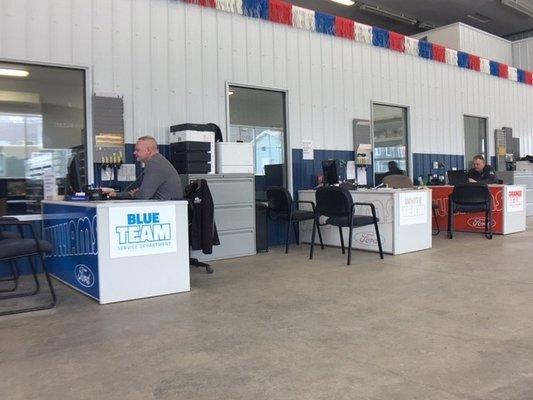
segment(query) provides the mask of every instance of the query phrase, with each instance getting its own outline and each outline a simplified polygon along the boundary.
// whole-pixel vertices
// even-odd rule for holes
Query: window
[[[83,70],[10,63],[0,63],[0,214],[19,214],[27,212],[40,212],[40,201],[43,196],[43,171],[53,170],[59,192],[64,187],[68,162],[74,151],[79,151],[85,146],[85,74]]]
[[[409,174],[408,155],[407,124],[407,109],[403,107],[391,106],[379,104],[373,104],[373,134],[374,158],[373,165],[375,177],[375,184],[379,184],[384,173],[388,172],[389,162],[394,161],[400,169]]]
[[[286,131],[285,92],[236,86],[230,85],[229,90],[229,108],[230,120],[229,141],[251,142],[254,146],[254,169],[256,185],[256,197],[264,200],[266,188],[270,186],[287,186],[286,181],[287,172],[286,163]]]
[[[478,154],[483,155],[487,160],[487,147],[486,118],[483,118],[471,116],[464,116],[465,147],[465,168],[468,169],[472,168],[473,157]],[[490,159],[486,161],[490,164]]]

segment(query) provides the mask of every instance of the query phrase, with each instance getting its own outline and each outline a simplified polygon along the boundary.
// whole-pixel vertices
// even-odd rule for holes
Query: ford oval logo
[[[472,217],[467,220],[467,225],[471,227],[471,228],[480,229],[485,229],[485,218],[483,217]],[[497,222],[493,219],[491,222],[492,227],[494,228]]]
[[[74,273],[75,273],[75,277],[79,284],[87,288],[89,288],[93,286],[95,282],[95,280],[93,272],[87,266],[82,264],[77,264],[79,265],[76,265]]]
[[[364,246],[371,247],[378,246],[378,243],[376,235],[374,232],[362,232],[356,234],[355,237],[356,242]],[[384,238],[380,235],[381,239],[382,247],[385,243]]]

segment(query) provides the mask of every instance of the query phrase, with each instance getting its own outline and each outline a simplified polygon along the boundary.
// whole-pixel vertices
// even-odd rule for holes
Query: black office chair
[[[435,202],[433,200],[432,205],[432,212],[436,227],[436,231],[435,231],[431,233],[435,236],[440,234],[440,229],[438,221],[437,210],[439,209],[439,205]]]
[[[285,253],[288,254],[290,229],[292,224],[297,244],[300,245],[299,236],[299,223],[302,221],[313,220],[313,231],[314,233],[316,223],[315,214],[315,204],[311,201],[305,201],[299,200],[295,202],[288,190],[283,187],[276,186],[266,188],[267,201],[269,210],[269,216],[273,219],[278,219],[287,221],[287,225],[285,243]],[[294,204],[310,204],[312,209],[313,210],[303,210],[295,209]],[[321,244],[321,248],[324,248],[320,229],[318,228],[319,239]]]
[[[11,273],[11,277],[5,278],[4,281],[13,281],[13,288],[5,289],[1,292],[16,292],[12,294],[0,296],[0,300],[27,297],[35,295],[40,291],[40,284],[37,275],[37,270],[33,261],[33,256],[38,256],[41,263],[42,269],[48,285],[51,297],[51,302],[44,305],[14,309],[0,312],[0,316],[42,310],[52,308],[56,305],[56,295],[48,271],[44,262],[44,253],[52,251],[53,247],[49,242],[38,239],[32,224],[28,222],[22,222],[15,219],[16,218],[0,218],[0,227],[2,231],[0,235],[0,262],[5,261],[10,262]],[[35,285],[34,289],[28,292],[16,293],[20,275],[16,261],[21,258],[27,258],[28,260]],[[24,238],[22,228],[25,226],[29,227],[32,237],[30,238]],[[16,227],[19,232],[10,232],[5,229],[11,227]]]
[[[488,186],[484,184],[468,183],[470,184],[461,184],[455,186],[452,193],[449,197],[448,230],[448,238],[453,238],[453,228],[454,214],[459,212],[470,213],[485,212],[485,235],[488,239],[492,239],[492,206],[491,195]]]
[[[379,220],[376,215],[375,206],[370,203],[354,202],[350,192],[340,187],[330,186],[317,189],[316,194],[316,219],[315,226],[320,227],[319,217],[324,216],[328,218],[324,225],[332,225],[338,227],[340,235],[342,253],[345,254],[345,249],[342,228],[347,226],[349,229],[348,254],[347,265],[351,265],[351,251],[352,245],[353,229],[369,225],[374,225],[379,251],[380,258],[383,259],[383,253],[378,224]],[[355,206],[365,206],[370,208],[371,215],[355,215]],[[313,230],[310,253],[310,259],[314,258],[313,257],[315,230]]]

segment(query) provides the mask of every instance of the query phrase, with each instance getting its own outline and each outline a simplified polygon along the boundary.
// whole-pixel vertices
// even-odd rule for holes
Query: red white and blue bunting
[[[426,41],[422,41],[380,28],[370,26],[344,18],[295,6],[282,0],[184,0],[185,2],[218,9],[223,11],[271,21],[277,23],[288,25],[301,29],[339,37],[419,57],[487,74],[525,84],[533,85],[533,72],[515,68],[502,63],[485,59],[475,55],[451,49]]]

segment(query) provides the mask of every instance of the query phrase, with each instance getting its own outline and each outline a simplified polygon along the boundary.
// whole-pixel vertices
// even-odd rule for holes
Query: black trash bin
[[[260,202],[256,202],[256,250],[258,253],[263,252],[268,252],[268,206],[265,204]]]

